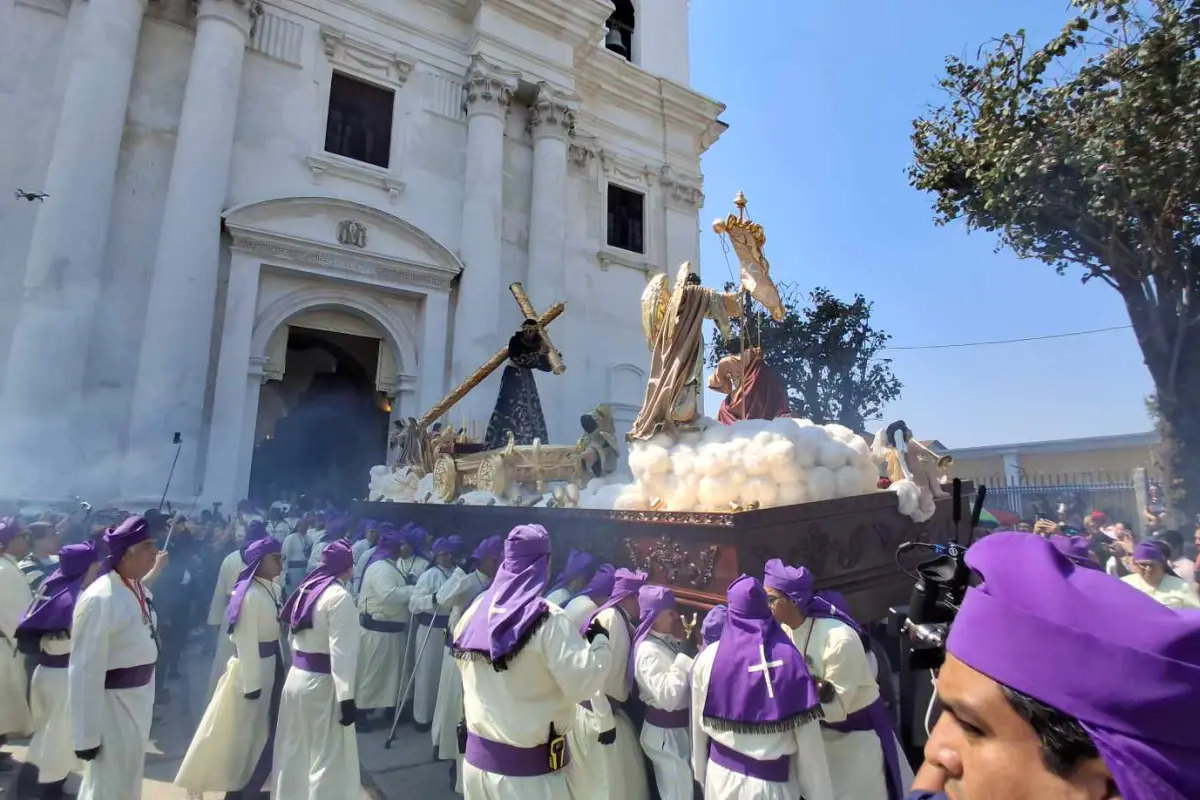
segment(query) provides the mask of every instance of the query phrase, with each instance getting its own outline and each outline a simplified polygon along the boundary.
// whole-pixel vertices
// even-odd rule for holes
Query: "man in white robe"
[[[27,752],[27,762],[36,772],[30,781],[37,783],[39,800],[61,800],[66,797],[64,787],[70,773],[82,771],[81,763],[75,754],[68,702],[68,667],[71,648],[70,632],[75,606],[80,595],[99,573],[99,549],[94,541],[69,545],[60,550],[56,562],[58,566],[39,587],[38,595],[17,627],[17,640],[21,649],[27,652],[36,650],[38,663],[33,673],[30,700],[34,733]],[[16,793],[21,796],[20,777]]]
[[[438,603],[437,593],[453,573],[455,560],[461,549],[461,539],[455,535],[435,540],[431,549],[435,564],[419,577],[413,591],[410,606],[416,629],[409,646],[416,648],[413,660],[413,717],[415,729],[427,734],[431,729],[441,671],[441,664],[445,650],[444,643],[451,609]]]
[[[149,740],[155,693],[154,667],[158,656],[154,619],[141,581],[154,566],[159,551],[145,519],[134,515],[103,536],[109,552],[104,565],[109,571],[97,578],[78,598],[72,622],[72,649],[68,671],[68,703],[75,754],[85,762],[78,800],[137,800],[141,799],[146,750]]]
[[[821,729],[836,800],[897,800],[907,794],[913,776],[898,744],[858,631],[850,624],[854,621],[814,591],[812,574],[806,569],[788,567],[776,558],[765,565],[764,587],[770,599],[772,613],[792,639],[814,678],[823,684]],[[883,741],[892,748],[891,754],[884,753]]]
[[[767,595],[757,580],[743,575],[729,587],[727,618],[720,640],[709,645],[695,658],[692,674],[692,770],[707,800],[797,800],[833,800],[833,791],[818,721],[821,711],[815,685],[794,645],[770,613]]]
[[[461,771],[458,767],[462,757],[458,751],[457,735],[458,725],[463,715],[463,698],[461,674],[453,657],[443,657],[431,732],[435,758],[454,762],[451,767],[451,784],[458,793],[462,793]],[[499,536],[492,536],[484,540],[477,546],[465,568],[459,566],[438,592],[436,598],[439,605],[450,607],[449,630],[453,631],[466,608],[477,596],[489,586],[503,554],[503,539]],[[449,651],[453,643],[451,637],[446,637],[445,646]]]
[[[317,568],[320,564],[322,551],[335,541],[342,540],[346,532],[347,520],[339,516],[328,520],[324,530],[312,546],[308,562],[308,567],[310,571]]]
[[[430,561],[420,554],[427,545],[427,534],[423,529],[411,523],[407,523],[399,529],[404,538],[404,543],[401,547],[400,556],[394,561],[406,585],[415,587],[419,579],[431,566]],[[406,623],[407,629],[401,683],[402,687],[409,687],[408,694],[403,700],[397,698],[397,703],[404,704],[401,719],[412,721],[412,697],[411,678],[415,664],[417,645],[414,644],[417,627],[413,622],[411,609],[406,608],[401,619]]]
[[[463,782],[466,800],[571,800],[563,768],[571,758],[565,736],[578,705],[601,688],[612,657],[607,635],[600,623],[593,623],[583,637],[564,611],[540,597],[548,580],[550,538],[542,526],[528,525],[516,527],[505,540],[504,559],[491,586],[464,613],[456,629],[453,650],[463,677],[465,723]]]
[[[284,565],[284,578],[285,594],[289,594],[296,588],[307,573],[309,546],[305,530],[301,526],[287,534],[283,541],[282,550],[282,558]]]
[[[282,572],[281,543],[273,537],[264,537],[244,548],[247,565],[236,581],[226,618],[235,651],[198,726],[174,782],[191,793],[225,792],[227,800],[258,798],[269,783],[274,734],[283,677],[282,658],[279,648],[279,608],[278,587],[275,580]]]
[[[566,564],[555,578],[547,592],[547,600],[564,609],[570,599],[588,583],[594,571],[594,557],[589,553],[572,549],[567,557]]]
[[[612,593],[616,570],[612,564],[605,563],[599,566],[593,574],[586,585],[567,601],[563,609],[578,625],[583,626],[600,605],[609,599]]]
[[[414,588],[406,582],[395,563],[405,542],[405,536],[386,522],[381,528],[380,539],[365,570],[358,605],[361,633],[355,697],[359,715],[357,725],[360,730],[369,730],[375,725],[369,716],[371,711],[380,710],[380,721],[390,721],[400,692],[407,638],[408,608]]]
[[[229,660],[233,655],[233,644],[227,633],[227,613],[230,600],[237,579],[246,566],[243,555],[244,551],[247,546],[268,536],[265,523],[252,520],[247,526],[244,532],[244,541],[240,548],[226,555],[218,570],[217,580],[213,590],[207,622],[210,627],[215,627],[216,645],[213,663],[211,667],[206,697],[210,701],[218,683],[225,671]]]
[[[280,616],[291,630],[292,664],[285,679],[280,704],[274,758],[275,779],[272,797],[281,800],[347,800],[361,795],[357,741],[354,725],[357,710],[354,697],[359,641],[359,629],[355,604],[344,584],[351,578],[353,563],[350,544],[341,539],[330,544],[322,553],[322,564],[305,578],[298,589],[288,599]]]
[[[30,551],[30,537],[16,518],[8,517],[0,521],[0,745],[4,744],[9,736],[23,737],[31,732],[32,726],[28,701],[28,676],[25,659],[15,648],[17,626],[23,613],[34,599],[27,579],[18,564]],[[0,761],[0,769],[12,769],[11,755],[5,753]]]
[[[652,766],[660,800],[693,800],[694,782],[691,765],[690,716],[690,682],[693,659],[682,651],[682,643],[675,635],[682,627],[675,596],[670,590],[660,586],[644,586],[639,591],[638,600],[641,613],[633,644],[632,669],[640,697],[645,705],[645,716],[640,737],[641,746]]]

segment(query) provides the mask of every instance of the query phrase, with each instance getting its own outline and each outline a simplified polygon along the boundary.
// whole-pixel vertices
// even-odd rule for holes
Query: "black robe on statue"
[[[519,331],[509,341],[509,360],[502,374],[498,398],[487,429],[485,441],[486,449],[496,449],[507,445],[507,432],[511,430],[517,445],[531,445],[535,438],[547,444],[548,435],[533,370],[552,372],[547,353],[542,352],[540,336],[530,341]]]

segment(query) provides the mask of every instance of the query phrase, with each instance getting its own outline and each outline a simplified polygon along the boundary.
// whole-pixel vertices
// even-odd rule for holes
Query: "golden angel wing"
[[[666,314],[671,292],[666,274],[658,272],[649,282],[642,296],[642,326],[648,347],[652,349],[657,340]]]

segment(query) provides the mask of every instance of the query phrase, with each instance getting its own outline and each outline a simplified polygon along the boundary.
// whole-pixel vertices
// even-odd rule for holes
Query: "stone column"
[[[506,116],[517,81],[517,73],[492,64],[481,56],[474,55],[466,76],[466,107],[468,122],[460,250],[464,271],[460,281],[456,318],[451,372],[454,385],[469,376],[507,342],[512,332],[503,329],[500,321],[512,318],[499,312],[502,307],[513,303],[506,286],[502,286],[502,197],[504,138]],[[478,424],[485,425],[495,400],[499,384],[499,370],[464,398],[447,416],[455,425],[465,416]]]
[[[245,49],[256,9],[248,0],[199,0],[196,35],[161,226],[139,360],[122,494],[129,500],[142,499],[169,468],[173,452],[162,446],[176,430],[183,433],[185,445],[172,486],[188,497],[193,494],[209,362],[218,272],[221,215],[224,211]]]
[[[422,341],[415,404],[417,408],[404,416],[419,416],[443,398],[450,387],[445,387],[445,376],[448,323],[448,293],[430,290],[425,296],[422,325]]]
[[[0,403],[5,463],[19,467],[10,475],[0,475],[6,494],[31,499],[51,499],[71,492],[74,457],[87,430],[81,419],[83,384],[109,226],[110,211],[133,72],[146,0],[89,0],[66,85],[52,153],[42,190],[49,195],[39,206],[25,266],[24,298],[13,334]]]

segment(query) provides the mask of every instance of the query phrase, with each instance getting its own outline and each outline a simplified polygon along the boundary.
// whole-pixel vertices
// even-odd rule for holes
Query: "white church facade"
[[[0,497],[53,502],[74,496],[144,507],[157,505],[170,471],[174,507],[222,502],[227,508],[250,492],[257,462],[275,440],[293,435],[303,398],[319,384],[375,411],[366,429],[339,431],[340,415],[310,417],[311,430],[338,437],[371,436],[383,459],[388,420],[419,416],[501,349],[524,318],[508,286],[521,282],[537,314],[562,301],[567,310],[546,329],[568,369],[536,377],[551,441],[572,444],[580,434],[579,415],[606,401],[626,428],[641,404],[649,355],[641,334],[639,298],[649,276],[699,256],[700,157],[724,130],[721,105],[688,88],[688,0],[532,0],[265,0],[0,0],[0,344]],[[499,390],[499,369],[446,416],[483,431]],[[365,491],[369,462],[348,465]],[[15,189],[45,197],[13,197]]]

